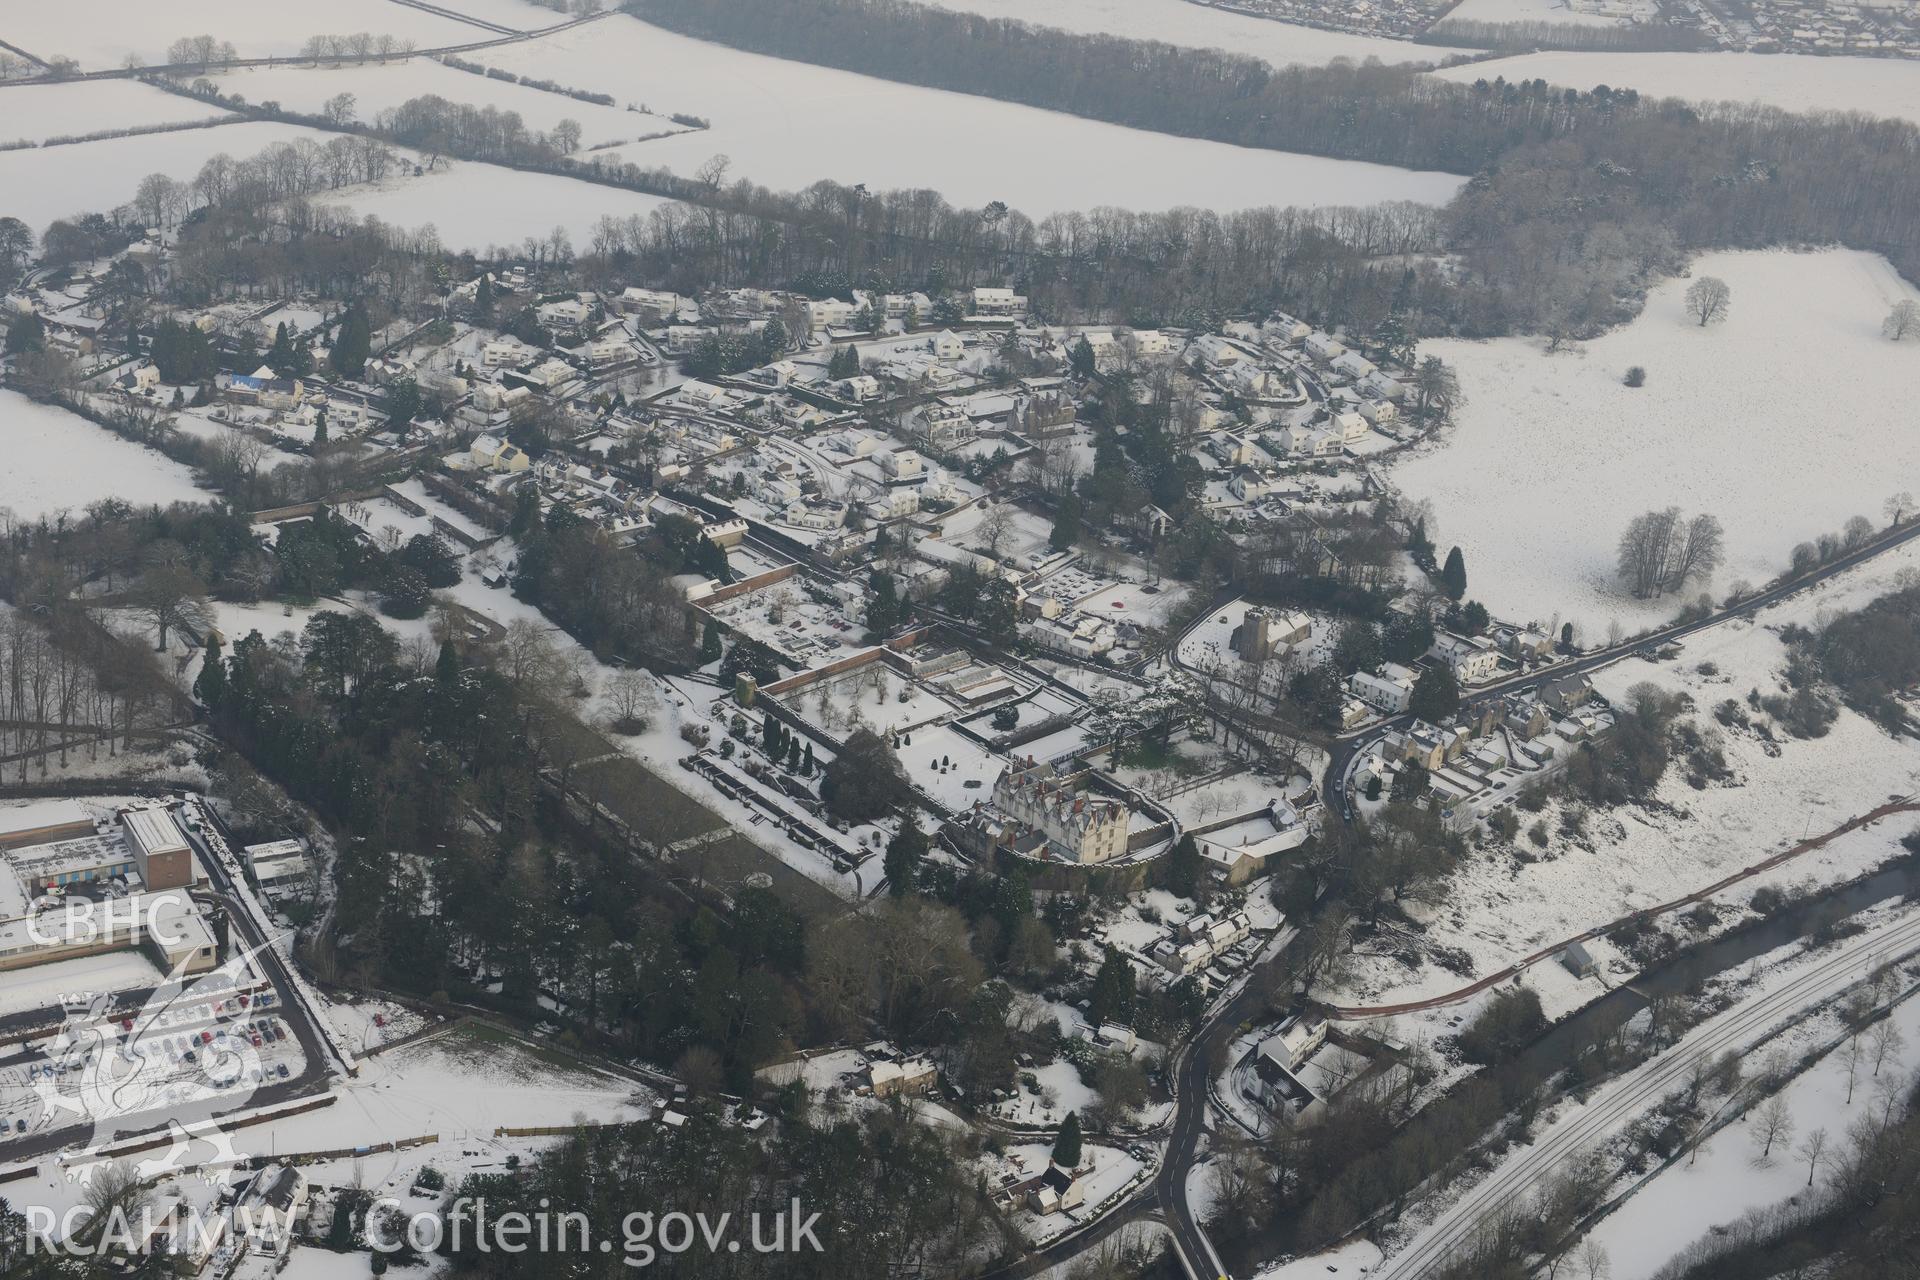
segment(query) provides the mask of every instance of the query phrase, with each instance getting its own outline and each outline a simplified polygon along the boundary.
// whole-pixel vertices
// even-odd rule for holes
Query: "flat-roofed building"
[[[184,837],[168,809],[157,806],[124,809],[119,816],[142,884],[149,890],[178,888],[190,884],[193,878],[192,855]]]

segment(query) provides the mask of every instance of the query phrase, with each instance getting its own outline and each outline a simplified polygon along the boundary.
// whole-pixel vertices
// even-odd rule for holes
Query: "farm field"
[[[152,135],[106,139],[67,146],[0,152],[0,186],[9,216],[18,217],[38,234],[53,220],[87,212],[107,212],[131,200],[142,177],[160,171],[179,181],[190,181],[208,158],[224,152],[236,159],[251,157],[274,143],[307,137],[323,142],[334,136],[297,126],[266,122],[241,123]],[[5,89],[0,94],[24,93],[22,89]],[[13,100],[0,96],[0,106]]]
[[[54,407],[39,404],[12,390],[0,390],[0,427],[10,451],[10,462],[0,475],[0,505],[21,520],[34,520],[65,510],[78,515],[87,504],[105,497],[118,497],[136,505],[205,501],[209,495],[195,487],[190,471],[158,453],[125,440],[83,418]]]
[[[941,8],[1027,22],[1082,33],[1101,33],[1192,47],[1210,47],[1261,58],[1275,65],[1324,65],[1340,58],[1358,62],[1374,57],[1385,63],[1437,63],[1461,50],[1300,26],[1181,0],[923,0]]]
[[[528,236],[546,237],[556,225],[565,228],[577,249],[585,246],[600,216],[645,215],[668,200],[552,175],[525,172],[476,162],[442,162],[443,168],[416,178],[409,172],[373,186],[342,189],[316,196],[316,203],[343,206],[395,226],[416,230],[431,223],[447,248],[483,250],[492,245],[517,246]]]
[[[1720,276],[1733,290],[1730,318],[1703,329],[1682,312],[1686,278],[1658,286],[1635,321],[1577,349],[1548,355],[1541,340],[1432,341],[1422,347],[1457,368],[1467,402],[1452,429],[1394,469],[1394,480],[1410,498],[1433,500],[1442,546],[1461,545],[1468,565],[1468,593],[1504,619],[1573,621],[1586,642],[1602,641],[1616,619],[1630,631],[1669,619],[1691,595],[1637,602],[1615,584],[1617,541],[1632,515],[1669,504],[1717,515],[1725,528],[1726,562],[1711,586],[1717,594],[1739,579],[1762,584],[1786,568],[1793,545],[1838,530],[1855,514],[1880,522],[1880,503],[1920,467],[1920,438],[1890,428],[1911,418],[1911,390],[1920,374],[1920,346],[1886,342],[1879,329],[1893,302],[1916,294],[1878,255],[1831,249],[1811,254],[1752,252],[1707,254],[1694,262],[1693,277]],[[1621,378],[1635,364],[1647,369],[1647,386],[1629,390]]]
[[[1601,84],[1632,88],[1652,97],[1676,97],[1696,102],[1757,102],[1794,112],[1850,111],[1920,122],[1920,64],[1889,58],[1710,52],[1593,53],[1585,52],[1542,52],[1463,65],[1434,73],[1463,84],[1503,77],[1510,82],[1540,78],[1556,86],[1587,90]]]
[[[277,101],[288,110],[318,116],[326,102],[342,92],[355,96],[355,118],[365,123],[411,99],[432,94],[452,102],[516,113],[530,132],[549,132],[564,118],[581,125],[581,146],[589,147],[685,128],[662,117],[625,109],[625,105],[605,106],[452,68],[427,57],[400,62],[338,67],[283,67],[242,69],[217,78],[222,93],[240,93],[250,102]]]
[[[1033,217],[1106,205],[1146,210],[1188,205],[1227,210],[1266,205],[1333,206],[1400,200],[1444,203],[1465,180],[1455,175],[1238,147],[1111,125],[980,97],[944,92],[744,52],[676,35],[624,15],[487,53],[488,63],[665,111],[689,112],[712,121],[712,129],[649,142],[624,158],[689,175],[717,154],[730,158],[730,175],[779,189],[801,189],[823,178],[881,188],[931,188],[963,206],[1001,200]]]
[[[163,62],[169,45],[179,38],[206,33],[233,44],[241,57],[293,56],[312,35],[365,33],[391,36],[424,47],[487,39],[487,32],[471,24],[382,0],[333,0],[323,7],[291,4],[281,0],[193,0],[191,5],[159,4],[144,0],[68,0],[58,4],[9,4],[0,15],[0,38],[42,59],[72,57],[84,71],[118,68],[131,56],[148,65]],[[564,19],[550,13],[544,26]]]
[[[40,143],[50,138],[82,135],[115,129],[153,126],[211,119],[228,114],[222,108],[174,95],[137,81],[113,80],[96,82],[73,82],[7,87],[0,99],[0,144],[24,140]]]
[[[1604,26],[1620,25],[1620,20],[1610,17],[1573,11],[1565,0],[1464,0],[1445,15],[1447,20],[1499,23],[1547,23],[1571,25]]]

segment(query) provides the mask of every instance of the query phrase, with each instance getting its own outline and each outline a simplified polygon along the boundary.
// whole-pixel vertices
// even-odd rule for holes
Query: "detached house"
[[[973,315],[985,317],[1009,317],[1024,316],[1029,308],[1026,296],[1016,294],[1011,288],[977,287],[972,290],[971,311]]]
[[[527,470],[531,464],[528,455],[518,447],[500,437],[482,434],[475,439],[469,449],[469,464],[473,469],[509,473],[515,473]]]
[[[1305,350],[1317,360],[1331,361],[1347,353],[1347,348],[1335,338],[1321,331],[1314,331],[1305,338],[1303,344]]]
[[[1332,359],[1331,366],[1334,370],[1356,379],[1365,378],[1376,371],[1376,365],[1357,352],[1348,351]]]
[[[1399,714],[1409,709],[1415,680],[1414,673],[1407,667],[1394,663],[1384,663],[1377,673],[1358,672],[1349,678],[1348,688],[1357,698],[1380,711],[1390,714]]]
[[[1497,673],[1501,659],[1500,651],[1491,641],[1481,637],[1467,637],[1445,632],[1438,632],[1428,654],[1448,664],[1459,683],[1466,684],[1484,681]]]

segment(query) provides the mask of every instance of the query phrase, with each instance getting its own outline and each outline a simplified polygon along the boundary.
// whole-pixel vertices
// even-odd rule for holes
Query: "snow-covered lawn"
[[[1338,1280],[1370,1274],[1383,1257],[1379,1247],[1361,1238],[1330,1251],[1276,1264],[1259,1272],[1254,1280]]]
[[[1434,63],[1463,50],[1305,27],[1180,0],[924,0],[939,7],[1083,33],[1101,33],[1190,47],[1220,48],[1238,54],[1262,58],[1276,65],[1302,64],[1323,65],[1340,58],[1360,62],[1373,57],[1387,64]]]
[[[781,189],[800,189],[822,178],[883,188],[931,188],[967,206],[1000,199],[1032,216],[1109,205],[1140,209],[1190,205],[1226,210],[1271,204],[1310,206],[1364,204],[1393,199],[1445,202],[1462,183],[1457,176],[1231,146],[1111,125],[989,99],[917,87],[738,51],[669,33],[627,16],[615,16],[571,31],[486,52],[489,63],[670,111],[690,112],[712,120],[713,129],[647,143],[634,158],[688,175],[718,153],[731,157],[731,174]]]
[[[0,390],[0,437],[5,439],[10,459],[0,471],[0,506],[29,521],[66,510],[77,517],[89,503],[105,497],[119,497],[137,505],[208,501],[211,495],[195,487],[190,471],[157,452],[125,440],[83,418],[58,408],[39,404],[12,390]]]
[[[1683,600],[1635,601],[1614,582],[1617,540],[1632,515],[1668,504],[1715,514],[1725,527],[1727,560],[1713,588],[1743,579],[1762,584],[1785,568],[1793,545],[1839,529],[1854,514],[1879,520],[1883,501],[1920,467],[1920,436],[1907,429],[1920,368],[1920,345],[1889,343],[1879,333],[1892,303],[1917,296],[1881,256],[1829,249],[1815,253],[1749,252],[1707,254],[1694,264],[1692,277],[1719,276],[1733,290],[1729,319],[1702,329],[1682,311],[1687,278],[1655,288],[1639,318],[1577,350],[1547,356],[1539,340],[1434,341],[1421,348],[1456,367],[1467,401],[1454,428],[1396,468],[1393,478],[1409,497],[1433,499],[1439,544],[1464,547],[1470,594],[1504,619],[1573,620],[1586,643],[1600,641],[1615,618],[1631,631],[1671,617]],[[1646,387],[1629,390],[1621,379],[1634,364],[1647,369]]]
[[[164,62],[169,44],[182,37],[207,34],[234,45],[242,58],[295,55],[311,35],[367,33],[433,47],[486,38],[473,25],[383,0],[333,0],[321,7],[276,0],[192,0],[191,4],[153,3],[149,0],[67,0],[57,4],[9,4],[0,15],[0,38],[41,58],[71,57],[85,70],[117,69],[131,54],[147,65]]]
[[[1632,88],[1651,97],[1677,97],[1695,101],[1755,101],[1793,111],[1855,111],[1920,122],[1920,66],[1907,59],[1725,52],[1647,52],[1621,53],[1556,51],[1533,53],[1454,67],[1436,74],[1463,83],[1502,77],[1511,82],[1540,78],[1556,86],[1587,90],[1601,84]]]
[[[975,800],[987,800],[1006,762],[970,738],[945,725],[914,729],[896,751],[910,781],[937,801],[957,811],[969,808]],[[947,766],[943,771],[939,766],[943,760]]]
[[[428,1134],[442,1137],[491,1137],[493,1128],[565,1125],[580,1119],[599,1121],[636,1118],[637,1111],[626,1102],[636,1088],[630,1081],[545,1059],[534,1052],[485,1029],[461,1028],[363,1060],[359,1076],[338,1086],[334,1106],[268,1125],[279,1151],[326,1150]],[[262,1131],[249,1128],[238,1139],[245,1150],[245,1139]]]
[[[839,675],[827,678],[796,691],[791,704],[796,713],[806,716],[810,710],[824,706],[829,710],[820,727],[838,736],[857,720],[878,733],[906,731],[953,714],[954,707],[918,683],[910,680],[878,660]]]
[[[61,147],[0,152],[0,184],[10,216],[18,217],[38,234],[53,220],[87,212],[108,212],[132,200],[141,178],[158,171],[180,181],[190,181],[207,159],[222,152],[236,159],[250,158],[274,143],[307,136],[323,143],[334,135],[296,126],[266,122],[247,122],[216,127],[102,140]],[[14,87],[0,92],[9,95],[30,91]],[[0,107],[15,100],[0,97]]]
[[[1747,1212],[1807,1193],[1809,1162],[1796,1148],[1815,1130],[1825,1130],[1829,1141],[1822,1161],[1831,1161],[1843,1151],[1848,1128],[1879,1107],[1870,1055],[1857,1073],[1850,1104],[1845,1055],[1835,1051],[1782,1090],[1799,1139],[1777,1144],[1766,1163],[1758,1163],[1753,1113],[1719,1131],[1701,1145],[1696,1158],[1665,1170],[1589,1233],[1608,1251],[1612,1280],[1648,1280],[1679,1250],[1717,1226],[1731,1223]],[[1889,1016],[1909,1046],[1905,1054],[1881,1065],[1879,1076],[1886,1080],[1907,1080],[1920,1040],[1920,999],[1908,999]],[[1826,1040],[1842,1033],[1830,1015],[1811,1022],[1806,1029]],[[1813,1170],[1816,1191],[1828,1184],[1831,1163]]]
[[[124,79],[10,87],[6,91],[4,116],[0,118],[0,143],[25,139],[40,142],[52,137],[78,136],[112,129],[196,121],[228,114],[221,107],[171,94],[146,84]]]
[[[565,228],[576,249],[586,250],[593,226],[603,216],[645,216],[668,201],[647,195],[558,176],[520,171],[476,162],[442,161],[443,168],[416,178],[409,171],[378,184],[325,193],[320,201],[344,206],[405,229],[433,226],[447,249],[483,251],[490,246],[517,246],[528,236],[544,238],[557,226]]]
[[[245,69],[224,74],[217,80],[223,94],[240,93],[250,102],[277,101],[288,110],[317,116],[326,102],[342,92],[355,96],[355,117],[365,123],[411,99],[431,94],[452,102],[517,114],[530,132],[549,132],[564,118],[580,124],[582,148],[685,128],[663,117],[625,109],[624,105],[605,106],[464,71],[424,57],[403,62],[331,67],[289,66]],[[485,50],[473,56],[484,60]]]

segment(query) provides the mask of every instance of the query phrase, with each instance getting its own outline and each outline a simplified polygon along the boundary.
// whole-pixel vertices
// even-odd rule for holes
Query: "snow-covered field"
[[[475,162],[442,160],[443,168],[416,178],[409,171],[372,186],[349,188],[319,196],[319,203],[343,206],[401,228],[418,229],[431,224],[447,249],[481,251],[492,245],[517,246],[528,236],[544,238],[557,226],[565,228],[576,249],[586,249],[593,225],[603,216],[645,216],[668,201],[647,195],[551,175],[526,172]]]
[[[1448,20],[1500,23],[1530,23],[1545,22],[1570,25],[1619,25],[1621,20],[1596,14],[1575,12],[1565,0],[1464,0],[1445,15]]]
[[[1751,1211],[1807,1193],[1809,1161],[1798,1149],[1815,1130],[1824,1130],[1829,1139],[1822,1164],[1841,1153],[1850,1126],[1882,1108],[1875,1089],[1883,1081],[1910,1081],[1916,1045],[1920,1045],[1920,999],[1908,999],[1889,1016],[1909,1047],[1904,1055],[1894,1054],[1873,1073],[1871,1055],[1858,1070],[1850,1101],[1844,1053],[1834,1051],[1782,1091],[1795,1124],[1796,1136],[1776,1145],[1769,1159],[1759,1162],[1753,1112],[1704,1141],[1695,1157],[1665,1170],[1589,1233],[1605,1248],[1612,1264],[1611,1280],[1648,1280],[1675,1254],[1694,1239]],[[1808,1028],[1826,1039],[1842,1034],[1831,1016],[1815,1020]],[[1828,1184],[1831,1164],[1812,1168],[1816,1190]]]
[[[1761,584],[1784,570],[1794,544],[1840,529],[1854,514],[1880,521],[1881,504],[1920,467],[1920,438],[1907,428],[1920,367],[1920,345],[1887,343],[1878,330],[1893,302],[1917,294],[1877,255],[1831,249],[1815,253],[1753,252],[1706,254],[1691,274],[1723,278],[1733,290],[1730,318],[1703,329],[1682,312],[1686,278],[1661,284],[1634,322],[1576,350],[1548,356],[1539,340],[1433,341],[1421,348],[1456,367],[1467,401],[1454,428],[1397,467],[1393,478],[1408,496],[1434,502],[1439,544],[1464,548],[1471,595],[1504,619],[1572,620],[1586,642],[1599,641],[1616,618],[1631,631],[1672,616],[1682,600],[1635,601],[1615,585],[1617,541],[1627,522],[1640,511],[1671,504],[1716,515],[1725,527],[1727,556],[1713,589],[1744,579]],[[1621,378],[1633,364],[1647,368],[1646,387],[1628,390]]]
[[[249,102],[277,101],[288,110],[317,116],[328,100],[343,92],[355,96],[355,119],[370,123],[381,113],[419,96],[434,95],[452,102],[516,113],[531,132],[547,132],[565,118],[580,124],[582,148],[685,128],[661,116],[576,100],[566,96],[458,70],[426,57],[401,62],[320,68],[297,66],[243,69],[217,78],[223,94],[241,93]],[[484,59],[485,50],[473,57]]]
[[[236,159],[249,158],[275,143],[306,136],[325,143],[332,135],[301,127],[267,122],[246,122],[209,128],[101,140],[68,146],[0,152],[0,186],[9,215],[19,218],[38,234],[53,220],[87,212],[107,212],[132,200],[141,178],[158,171],[183,182],[191,180],[208,158],[224,152]],[[0,90],[6,96],[30,91],[16,88]],[[14,99],[0,97],[0,109]]]
[[[58,56],[74,58],[84,71],[118,68],[131,56],[148,65],[164,62],[169,44],[182,37],[210,34],[234,45],[242,58],[295,55],[313,34],[383,34],[427,48],[487,38],[474,25],[383,0],[331,0],[324,6],[301,5],[290,0],[193,0],[189,3],[153,3],[149,0],[64,0],[59,4],[15,3],[0,9],[0,38],[45,60]],[[561,20],[551,14],[543,26]]]
[[[1724,52],[1539,52],[1456,67],[1436,74],[1464,83],[1501,77],[1511,82],[1539,78],[1557,86],[1586,90],[1601,84],[1636,89],[1644,95],[1702,101],[1759,102],[1797,112],[1820,110],[1860,112],[1920,122],[1920,65],[1901,59]]]
[[[119,497],[137,505],[206,501],[210,495],[195,487],[190,471],[156,452],[125,440],[83,418],[54,407],[40,405],[11,390],[0,390],[0,438],[4,438],[9,452],[8,464],[0,470],[0,508],[8,508],[19,518],[31,520],[65,510],[78,515],[88,503],[107,497]]]
[[[938,7],[1085,33],[1100,33],[1185,46],[1219,48],[1279,65],[1300,64],[1323,65],[1340,58],[1360,62],[1372,57],[1389,64],[1437,62],[1462,50],[1301,26],[1178,0],[924,0]]]
[[[114,80],[94,82],[74,82],[10,87],[0,99],[0,143],[28,139],[39,143],[51,137],[84,135],[113,129],[197,121],[227,115],[223,109],[204,102],[177,96],[135,81]]]
[[[1142,210],[1188,205],[1226,210],[1271,204],[1309,206],[1361,204],[1400,199],[1444,203],[1464,181],[1457,176],[1231,146],[1116,126],[978,97],[917,87],[734,50],[669,33],[626,16],[616,16],[570,31],[486,52],[488,63],[667,110],[693,113],[712,120],[713,129],[650,142],[628,158],[689,175],[718,153],[731,158],[731,174],[779,189],[800,189],[824,177],[877,189],[925,187],[967,206],[1000,199],[1032,216],[1109,205]]]
[[[1749,619],[1724,623],[1690,637],[1680,658],[1655,665],[1630,657],[1593,675],[1596,690],[1619,702],[1635,684],[1646,682],[1692,697],[1701,726],[1718,731],[1734,783],[1693,790],[1675,764],[1656,792],[1657,810],[1630,807],[1587,814],[1587,834],[1576,844],[1559,832],[1557,803],[1537,815],[1516,808],[1523,830],[1516,844],[1541,860],[1521,864],[1506,850],[1476,850],[1453,880],[1447,905],[1419,911],[1430,925],[1429,941],[1466,950],[1482,975],[1533,951],[1635,910],[1682,897],[1900,795],[1920,792],[1920,746],[1891,737],[1844,708],[1825,738],[1798,741],[1776,727],[1777,753],[1751,731],[1719,730],[1711,709],[1724,699],[1776,692],[1787,652],[1777,633],[1787,622],[1814,628],[1840,610],[1856,608],[1920,575],[1920,549],[1908,543]],[[1836,883],[1866,871],[1899,852],[1897,841],[1920,825],[1912,816],[1898,817],[1857,830],[1719,894],[1723,926],[1733,924],[1757,888]],[[1412,973],[1387,959],[1365,961],[1345,1003],[1390,1003],[1436,995],[1466,985],[1468,979],[1430,964]],[[1526,978],[1553,1017],[1601,994],[1598,980],[1578,980],[1554,963],[1541,963]],[[1436,1034],[1472,1009],[1461,1004],[1418,1016]],[[1539,817],[1550,830],[1549,845],[1539,850],[1523,833]],[[1620,955],[1610,943],[1598,939],[1589,946],[1604,968]]]

